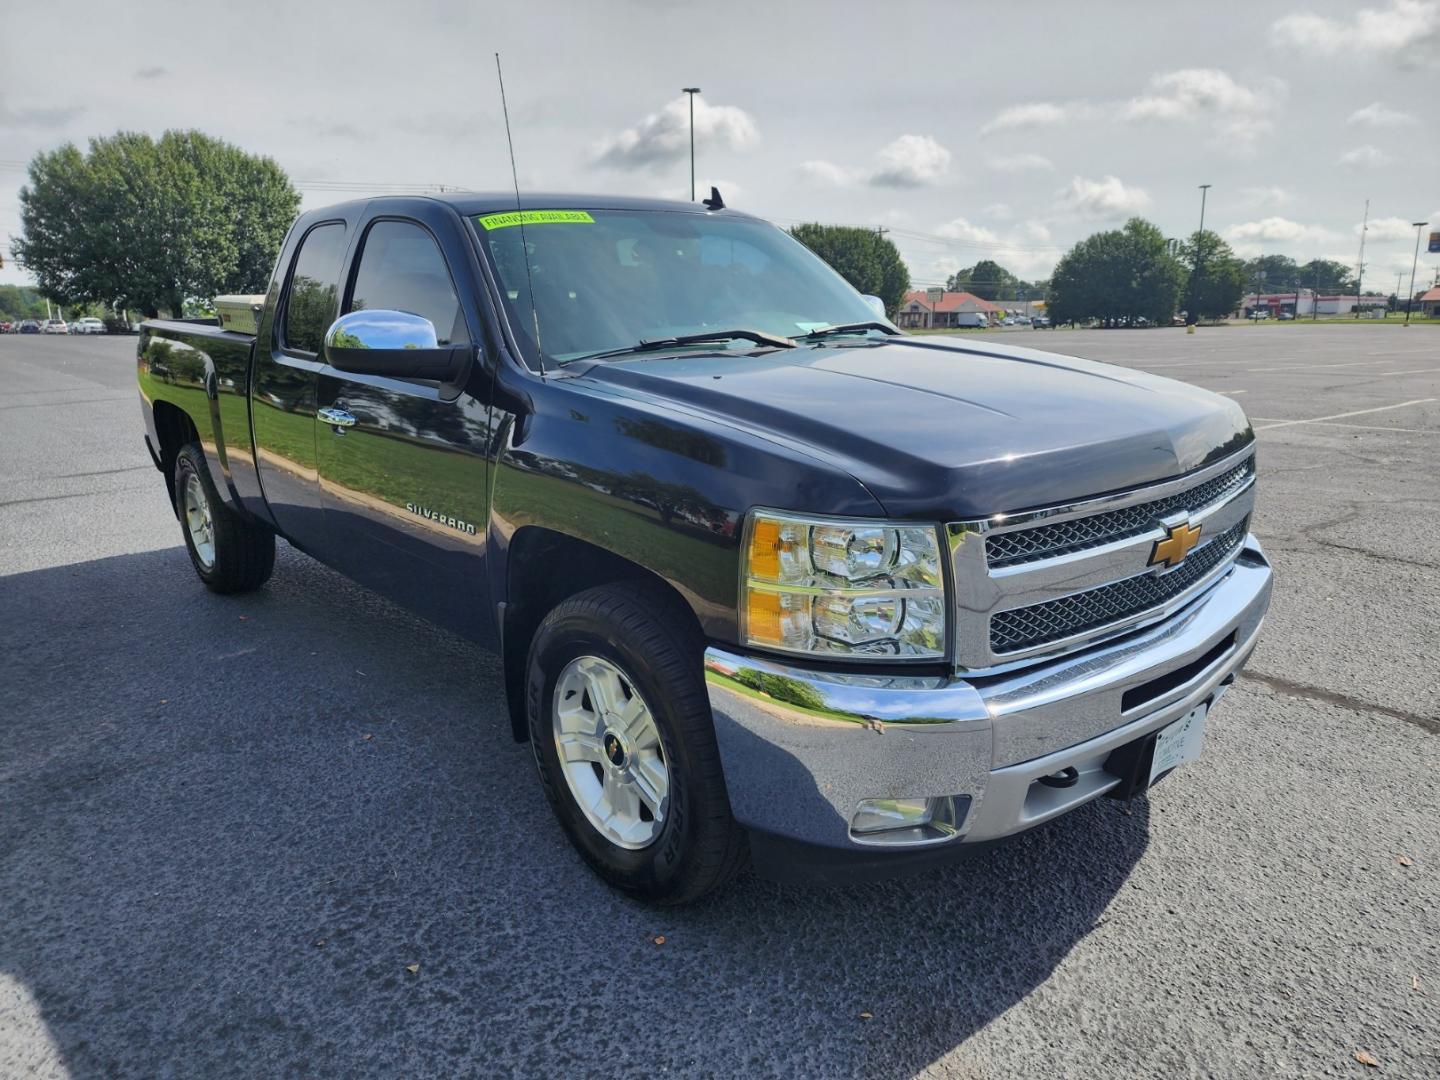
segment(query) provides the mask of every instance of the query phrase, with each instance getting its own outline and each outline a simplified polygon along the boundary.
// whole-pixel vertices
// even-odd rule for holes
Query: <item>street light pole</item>
[[[692,202],[695,201],[696,190],[695,166],[694,115],[694,96],[702,91],[699,87],[682,88],[683,93],[689,95],[690,148],[691,198]]]
[[[1412,223],[1417,230],[1415,250],[1412,260],[1412,272],[1406,313],[1405,326],[1409,326],[1411,313],[1413,306],[1415,272],[1418,261],[1418,250],[1420,243],[1421,231],[1428,222],[1424,221]]]
[[[1201,259],[1206,201],[1208,189],[1213,185],[1206,183],[1199,185],[1202,195],[1199,227],[1196,236],[1194,264],[1192,268],[1192,275],[1189,302],[1187,308],[1187,322],[1191,333],[1198,320],[1198,314],[1193,310],[1188,310],[1196,305],[1195,279],[1198,277]]]

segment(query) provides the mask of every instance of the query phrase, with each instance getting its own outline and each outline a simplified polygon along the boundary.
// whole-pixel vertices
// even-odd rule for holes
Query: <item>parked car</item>
[[[0,334],[7,334],[15,332],[16,328],[16,324],[12,321],[8,320],[0,321]]]
[[[1046,316],[1035,316],[1032,320],[1032,326],[1039,328],[1050,327],[1050,319]]]
[[[63,319],[47,319],[42,328],[42,332],[46,334],[66,334],[69,328]]]
[[[1277,321],[1292,321],[1294,318],[1294,313],[1288,312],[1282,312],[1277,315]]]
[[[70,327],[71,333],[80,335],[101,334],[107,333],[106,326],[101,319],[94,317],[85,317],[73,322]]]
[[[32,334],[41,333],[42,330],[41,325],[37,320],[22,320],[19,326],[18,332],[22,334]]]
[[[678,904],[719,887],[749,858],[770,875],[844,877],[958,859],[1103,796],[1129,799],[1199,754],[1207,719],[1252,651],[1271,591],[1271,566],[1248,528],[1255,503],[1255,434],[1238,402],[1154,375],[987,341],[901,334],[874,306],[779,228],[721,205],[604,197],[534,197],[520,207],[514,194],[376,198],[303,213],[284,241],[255,336],[195,322],[146,321],[137,348],[146,445],[166,482],[194,572],[214,592],[252,591],[272,575],[277,535],[354,579],[499,652],[515,739],[530,742],[542,787],[571,842],[606,881],[645,900]],[[217,658],[194,641],[165,660],[202,682]],[[326,705],[363,711],[360,687]]]

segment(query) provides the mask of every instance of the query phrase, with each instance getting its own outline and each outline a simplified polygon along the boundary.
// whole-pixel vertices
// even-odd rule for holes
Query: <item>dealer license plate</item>
[[[1208,702],[1198,706],[1185,716],[1160,731],[1155,746],[1149,782],[1153,783],[1156,778],[1174,768],[1197,759],[1202,751],[1204,735],[1204,723],[1208,707]]]

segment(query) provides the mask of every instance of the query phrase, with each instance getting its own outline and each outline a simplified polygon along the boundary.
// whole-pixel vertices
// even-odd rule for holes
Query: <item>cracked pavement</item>
[[[1258,533],[1277,567],[1275,602],[1250,668],[1209,721],[1204,755],[1130,806],[1096,803],[970,863],[902,880],[831,889],[776,885],[749,877],[698,907],[657,913],[609,892],[590,874],[553,825],[525,748],[509,741],[497,663],[283,546],[272,583],[252,597],[213,597],[194,580],[161,484],[144,451],[133,379],[133,339],[0,337],[0,1077],[615,1075],[949,1077],[1340,1077],[1365,1075],[1357,1050],[1378,1058],[1382,1077],[1440,1076],[1440,632],[1440,578],[1433,524],[1440,491],[1440,328],[1280,325],[1182,331],[1016,332],[1015,342],[1136,366],[1236,395],[1261,428]]]

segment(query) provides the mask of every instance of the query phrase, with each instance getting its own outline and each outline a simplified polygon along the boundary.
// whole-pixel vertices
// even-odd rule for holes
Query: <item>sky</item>
[[[512,185],[493,54],[502,53],[521,189],[689,197],[689,116],[681,86],[700,86],[695,117],[699,185],[718,185],[727,203],[785,225],[806,221],[884,227],[921,286],[989,257],[1025,278],[1043,278],[1072,243],[1138,213],[1178,238],[1198,227],[1201,183],[1210,183],[1204,219],[1244,256],[1269,253],[1356,263],[1367,198],[1366,280],[1388,293],[1410,269],[1417,220],[1440,221],[1440,0],[1147,3],[862,3],[857,0],[469,2],[224,3],[131,0],[124,7],[60,1],[46,5],[43,29],[22,35],[0,18],[0,283],[29,280],[8,255],[27,163],[36,152],[122,130],[200,129],[280,162],[312,208],[367,193],[447,187],[505,191]],[[1440,270],[1423,248],[1417,286]]]

